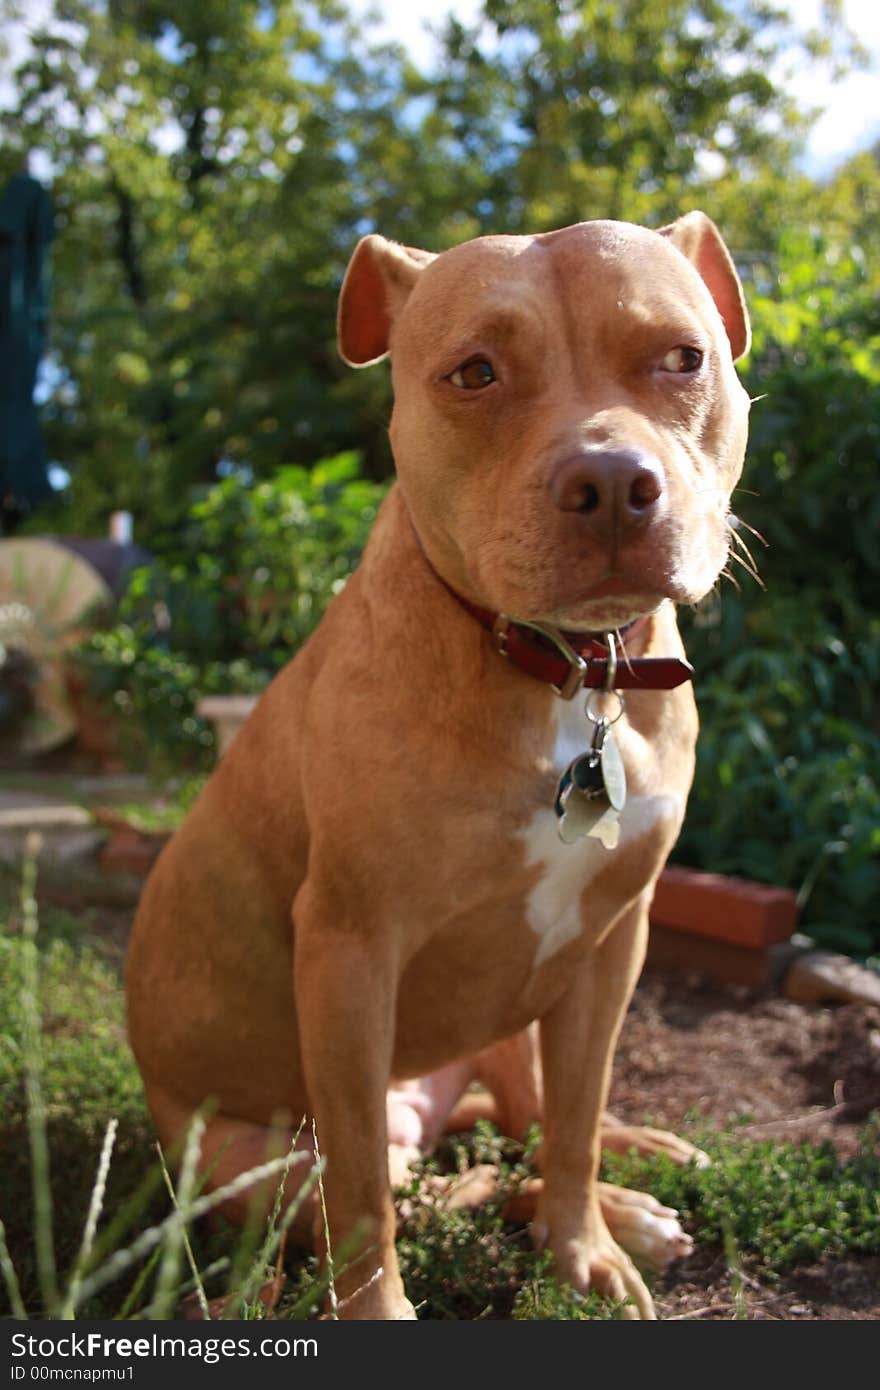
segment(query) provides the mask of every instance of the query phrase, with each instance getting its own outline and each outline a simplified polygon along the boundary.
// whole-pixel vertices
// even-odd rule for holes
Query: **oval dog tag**
[[[574,843],[578,838],[594,836],[608,849],[616,847],[619,835],[619,815],[626,801],[626,776],[621,756],[606,721],[600,720],[596,725],[591,748],[573,760],[560,780],[555,804],[560,838],[566,843]]]
[[[605,793],[611,806],[619,813],[623,810],[626,800],[626,777],[624,765],[616,742],[610,730],[606,730],[601,748],[600,757],[601,773]]]

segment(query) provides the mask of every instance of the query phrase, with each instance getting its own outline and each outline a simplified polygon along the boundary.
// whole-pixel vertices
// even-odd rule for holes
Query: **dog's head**
[[[711,589],[729,553],[728,500],[741,471],[747,434],[748,399],[732,363],[748,349],[749,327],[740,282],[717,228],[696,211],[658,232],[611,221],[588,222],[543,235],[482,237],[437,256],[369,235],[358,244],[344,280],[339,306],[339,350],[350,365],[366,366],[390,353],[394,394],[391,437],[400,482],[425,554],[440,575],[463,594],[492,609],[569,628],[608,629],[655,608],[666,598],[693,604]]]

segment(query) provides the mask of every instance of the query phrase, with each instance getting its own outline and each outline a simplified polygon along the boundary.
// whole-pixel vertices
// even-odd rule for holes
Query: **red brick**
[[[116,830],[112,833],[100,856],[100,863],[103,870],[109,873],[123,873],[146,878],[169,835],[144,835],[130,829]]]
[[[750,949],[652,924],[649,938],[647,958],[650,963],[669,968],[694,971],[725,983],[740,984],[758,988],[769,982],[771,967],[770,955],[767,949]]]
[[[661,873],[650,913],[652,924],[674,931],[742,948],[757,950],[789,939],[797,925],[797,906],[795,894],[791,891],[732,877],[700,872],[676,866],[669,866]]]

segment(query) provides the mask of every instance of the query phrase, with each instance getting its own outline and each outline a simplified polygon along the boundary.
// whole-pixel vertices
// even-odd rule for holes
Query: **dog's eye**
[[[685,346],[679,346],[668,352],[661,361],[661,371],[678,374],[686,374],[695,372],[703,362],[703,352],[695,347]]]
[[[473,391],[481,390],[490,385],[496,380],[494,370],[490,362],[485,359],[476,358],[462,364],[449,375],[448,379],[453,385],[462,389]]]

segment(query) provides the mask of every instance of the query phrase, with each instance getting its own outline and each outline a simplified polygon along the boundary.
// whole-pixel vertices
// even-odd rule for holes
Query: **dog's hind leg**
[[[276,1125],[264,1126],[220,1113],[205,1116],[197,1170],[203,1180],[203,1190],[215,1192],[233,1183],[239,1188],[215,1209],[215,1213],[238,1225],[265,1220],[272,1208],[282,1181],[281,1211],[295,1201],[316,1161],[311,1130],[304,1125],[299,1135],[287,1119],[280,1118]],[[148,1086],[147,1095],[150,1110],[167,1157],[179,1157],[193,1118],[192,1110],[167,1092]],[[296,1244],[311,1245],[315,1210],[314,1182],[304,1195],[290,1225],[290,1237]],[[248,1183],[246,1176],[271,1160],[285,1158],[291,1154],[286,1178],[283,1169]]]

